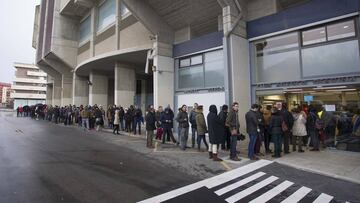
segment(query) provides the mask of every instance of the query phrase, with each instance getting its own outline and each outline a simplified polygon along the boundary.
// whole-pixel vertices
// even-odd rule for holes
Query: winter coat
[[[306,124],[306,116],[305,118],[304,113],[295,113],[293,114],[294,120],[294,124],[292,130],[292,134],[295,136],[305,136],[307,135]]]
[[[248,134],[251,134],[258,133],[259,126],[258,113],[252,110],[251,110],[247,112],[245,116],[246,122],[246,129]]]
[[[119,125],[120,123],[119,114],[120,110],[117,109],[115,112],[114,119],[114,125]]]
[[[218,116],[219,116],[219,117],[222,122],[224,129],[224,134],[225,132],[224,136],[224,140],[226,136],[230,134],[231,134],[230,130],[228,126],[226,126],[226,121],[228,114],[228,112],[222,111],[221,111]]]
[[[120,120],[124,120],[124,118],[125,112],[123,108],[120,108],[119,113],[119,118]]]
[[[197,128],[197,124],[196,119],[197,111],[196,110],[192,110],[190,114],[189,120],[191,124],[191,128],[195,128],[196,129]]]
[[[148,112],[146,115],[145,119],[146,123],[146,130],[148,131],[152,131],[156,129],[155,123],[156,121],[155,113],[153,112]]]
[[[237,112],[232,109],[231,109],[228,114],[226,121],[226,125],[230,128],[230,130],[234,129],[239,130],[240,126],[238,115],[238,112]]]
[[[188,128],[189,126],[189,120],[187,112],[183,111],[180,111],[177,117],[177,120],[179,124],[182,128]]]
[[[84,109],[80,112],[80,114],[83,119],[86,118],[84,119],[88,118],[89,118],[89,111],[88,111]]]
[[[209,109],[209,114],[207,115],[208,131],[209,136],[209,140],[211,144],[220,144],[223,142],[224,138],[224,128],[223,123],[217,114],[217,109],[215,105],[211,105]]]
[[[172,129],[173,127],[173,123],[174,115],[170,109],[165,109],[165,111],[160,115],[160,119],[162,128],[167,129]]]
[[[207,128],[204,115],[202,111],[198,111],[196,114],[195,123],[196,121],[196,127],[198,135],[205,135],[207,132],[208,131]]]
[[[263,112],[263,114],[265,126],[269,126],[271,118],[271,111],[266,109],[264,109]]]
[[[286,109],[282,109],[280,112],[282,117],[283,117],[283,119],[288,128],[288,129],[292,129],[294,123],[294,119],[291,113]]]
[[[282,116],[281,112],[277,111],[273,113],[272,114],[269,126],[269,131],[271,135],[276,135],[283,134],[282,125],[282,123],[284,120]]]

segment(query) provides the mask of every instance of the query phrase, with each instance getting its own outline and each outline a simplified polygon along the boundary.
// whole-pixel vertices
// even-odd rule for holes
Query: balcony
[[[14,82],[29,83],[42,84],[46,84],[47,82],[47,80],[37,79],[20,78],[19,78],[15,78]]]
[[[42,72],[28,71],[27,70],[27,75],[30,76],[47,77],[46,76],[48,75],[46,73]]]
[[[38,86],[27,86],[17,85],[13,85],[12,84],[11,89],[16,90],[22,90],[37,91],[46,91],[46,87]]]
[[[19,99],[46,99],[46,94],[37,94],[21,93],[11,93],[10,98]]]
[[[75,16],[82,17],[86,15],[89,12],[90,8],[94,6],[94,1],[92,0],[61,0],[61,9],[60,13],[66,15],[71,16]]]

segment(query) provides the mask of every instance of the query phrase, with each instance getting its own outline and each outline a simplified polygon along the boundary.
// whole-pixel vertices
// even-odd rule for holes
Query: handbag
[[[241,141],[245,140],[246,136],[244,134],[240,133],[237,137],[237,140]]]
[[[283,132],[287,132],[289,129],[287,125],[284,120],[283,120],[281,124],[282,130]]]

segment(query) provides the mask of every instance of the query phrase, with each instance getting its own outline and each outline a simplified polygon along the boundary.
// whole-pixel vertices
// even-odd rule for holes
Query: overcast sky
[[[12,83],[14,76],[14,72],[15,70],[13,66],[13,62],[29,63],[33,64],[35,60],[35,50],[32,46],[32,41],[34,18],[35,6],[39,4],[40,0],[2,0],[0,8],[0,78],[0,82],[5,82]]]

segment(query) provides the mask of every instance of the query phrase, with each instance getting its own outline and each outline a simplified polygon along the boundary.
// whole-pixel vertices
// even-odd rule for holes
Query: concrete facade
[[[78,105],[83,104],[119,105],[127,107],[133,104],[138,95],[141,99],[140,105],[144,111],[146,104],[152,104],[156,107],[169,105],[173,108],[180,105],[181,98],[189,98],[185,95],[206,94],[198,97],[206,99],[206,95],[222,95],[217,101],[225,101],[228,105],[237,100],[240,104],[240,115],[244,115],[251,105],[254,96],[252,91],[251,44],[249,37],[253,32],[249,32],[249,23],[280,12],[287,8],[296,8],[309,2],[301,0],[296,1],[292,0],[201,0],[195,1],[179,0],[175,3],[171,1],[115,0],[98,1],[86,0],[79,1],[59,0],[44,1],[36,10],[36,16],[34,26],[34,41],[33,45],[37,50],[37,64],[53,78],[52,87],[49,86],[48,103],[60,105],[74,104]],[[180,72],[179,64],[184,58],[208,53],[214,50],[223,50],[223,63],[224,84],[220,86],[182,89],[178,87]],[[109,19],[113,19],[103,28],[97,31],[100,16],[99,11],[102,5],[110,1],[114,1],[116,6]],[[89,17],[91,22],[86,31],[81,30],[84,20]],[[217,40],[219,35],[211,35],[218,32],[222,36],[220,44],[210,46],[213,40]],[[244,117],[240,116],[242,131],[245,131]],[[126,6],[129,12],[123,14],[119,6]],[[87,35],[86,39],[80,42],[80,34]],[[195,73],[189,74],[181,72],[187,77],[193,77]],[[137,87],[137,80],[141,80],[142,87]],[[202,61],[203,66],[206,72],[206,63]],[[208,77],[204,71],[203,77]],[[147,100],[152,97],[151,103]],[[285,21],[284,27],[288,26]],[[152,90],[148,92],[147,87]]]

